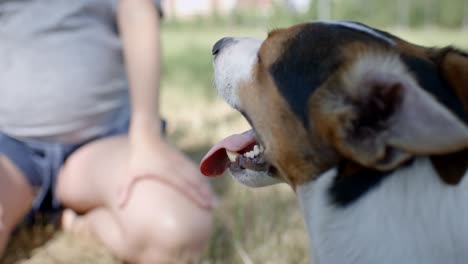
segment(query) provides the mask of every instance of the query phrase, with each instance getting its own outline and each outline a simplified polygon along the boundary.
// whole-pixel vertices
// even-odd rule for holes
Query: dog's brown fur
[[[341,65],[308,99],[309,115],[313,122],[308,128],[292,110],[279,91],[269,69],[280,59],[288,47],[288,43],[309,24],[300,24],[290,28],[272,31],[264,42],[259,52],[258,63],[254,66],[254,80],[240,84],[239,94],[242,99],[241,107],[252,125],[261,137],[257,139],[266,147],[265,156],[274,164],[280,175],[288,175],[286,181],[294,187],[310,180],[314,175],[318,175],[326,169],[336,165],[344,158],[354,160],[358,157],[359,162],[353,162],[352,171],[367,168],[393,169],[407,159],[406,157],[396,161],[388,160],[386,149],[370,149],[366,152],[357,151],[349,147],[350,142],[342,142],[348,132],[354,130],[355,119],[367,111],[380,111],[381,116],[391,115],[401,98],[400,89],[396,87],[387,87],[383,84],[378,90],[380,94],[370,95],[379,97],[387,107],[379,108],[371,102],[368,109],[358,109],[344,101],[365,101],[361,94],[352,94],[353,91],[342,90],[346,87],[341,78],[363,54],[371,52],[377,54],[410,55],[434,65],[449,85],[446,89],[452,89],[463,104],[466,113],[468,106],[468,59],[467,55],[453,48],[438,49],[421,47],[387,34],[397,44],[391,47],[372,42],[364,41],[358,38],[354,42],[340,43],[340,55],[346,63]],[[468,166],[467,152],[462,149],[458,152],[432,157],[433,164],[444,181],[450,184],[458,183]],[[385,167],[376,167],[375,162],[389,162]],[[332,96],[335,100],[329,100]]]

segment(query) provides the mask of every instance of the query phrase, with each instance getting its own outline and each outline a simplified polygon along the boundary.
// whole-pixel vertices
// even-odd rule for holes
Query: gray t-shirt
[[[19,138],[44,140],[63,143],[78,143],[106,132],[112,128],[115,120],[129,108],[129,95],[120,39],[117,31],[115,15],[117,0],[0,0],[0,132]]]

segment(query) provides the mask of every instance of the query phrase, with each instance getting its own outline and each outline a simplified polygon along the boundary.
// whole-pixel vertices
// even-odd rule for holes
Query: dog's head
[[[202,173],[209,176],[218,175],[228,168],[239,181],[250,186],[262,186],[278,182],[287,182],[294,188],[314,178],[345,160],[364,167],[384,171],[395,169],[406,161],[417,155],[436,155],[456,152],[468,147],[468,133],[466,111],[468,104],[468,55],[452,48],[430,49],[411,44],[386,33],[358,23],[346,22],[312,22],[272,31],[265,40],[249,38],[223,38],[213,46],[216,88],[229,104],[243,114],[253,129],[242,134],[229,137],[213,147],[203,160],[201,166]]]

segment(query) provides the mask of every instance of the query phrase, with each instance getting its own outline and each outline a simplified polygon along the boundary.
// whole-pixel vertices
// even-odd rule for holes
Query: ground
[[[212,85],[211,46],[216,40],[226,35],[253,35],[261,37],[266,36],[266,28],[206,28],[169,26],[164,29],[163,36],[164,57],[162,95],[162,113],[168,121],[168,138],[198,162],[214,142],[231,134],[244,131],[248,126],[238,113],[232,110],[217,98]],[[300,212],[292,190],[287,186],[281,185],[257,189],[251,189],[239,184],[227,176],[211,180],[222,201],[216,213],[216,226],[211,242],[202,257],[194,262],[206,264],[217,263],[247,264],[254,263],[308,263],[307,238]],[[5,264],[38,264],[72,263],[115,264],[122,262],[112,257],[98,242],[63,233],[47,221],[47,216],[38,216],[38,221],[33,227],[22,227],[8,247],[7,254],[0,263]],[[435,29],[426,29],[417,31],[391,30],[401,36],[420,44],[433,45],[445,45],[454,44],[468,49],[468,34],[464,32]]]

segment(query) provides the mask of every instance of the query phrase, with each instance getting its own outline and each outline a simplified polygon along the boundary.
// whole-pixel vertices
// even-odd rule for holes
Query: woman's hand
[[[217,201],[208,183],[199,172],[197,166],[180,151],[166,142],[158,135],[153,137],[141,137],[136,140],[130,140],[130,156],[128,174],[119,192],[119,206],[124,207],[130,196],[134,184],[139,180],[148,179],[156,180],[168,185],[187,197],[199,206],[206,209],[210,209],[216,206]]]

